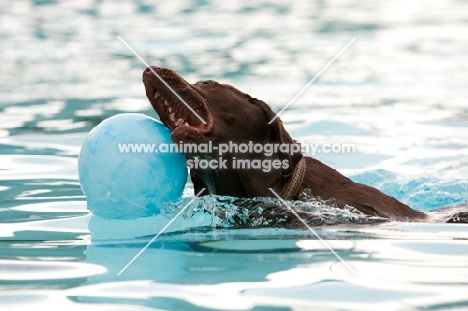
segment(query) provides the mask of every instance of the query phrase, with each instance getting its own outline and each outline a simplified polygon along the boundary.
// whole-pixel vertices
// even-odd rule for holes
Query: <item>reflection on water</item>
[[[468,201],[468,151],[467,68],[468,36],[466,14],[468,3],[448,0],[428,1],[311,1],[289,4],[279,1],[200,1],[182,0],[153,3],[146,1],[65,1],[21,0],[0,3],[1,57],[0,74],[0,289],[0,304],[8,308],[27,309],[55,305],[70,309],[155,310],[204,310],[339,309],[372,310],[426,308],[435,310],[466,307],[467,233],[465,225],[386,223],[370,225],[337,224],[315,229],[358,273],[353,276],[308,230],[276,228],[232,229],[214,213],[194,213],[177,221],[118,278],[115,274],[141,249],[168,220],[162,215],[133,220],[107,220],[90,217],[77,179],[76,158],[88,132],[106,118],[122,112],[138,112],[156,117],[147,101],[140,76],[145,66],[116,38],[121,35],[148,63],[171,67],[191,82],[207,78],[230,84],[280,110],[354,35],[357,39],[281,116],[292,137],[307,143],[354,143],[357,151],[352,154],[318,154],[314,156],[356,180],[378,188],[417,209],[426,211]],[[184,196],[192,196],[192,184],[187,185]]]
[[[123,303],[130,300],[132,304],[172,309],[220,309],[249,310],[255,306],[275,307],[312,307],[325,306],[361,310],[380,308],[389,309],[424,305],[436,308],[439,304],[454,303],[466,303],[467,240],[468,234],[464,225],[416,224],[389,224],[382,226],[372,226],[357,228],[341,227],[317,229],[318,234],[325,238],[329,244],[358,274],[354,276],[327,248],[308,231],[300,230],[273,229],[222,230],[174,232],[160,237],[118,278],[117,272],[149,241],[150,237],[127,240],[89,242],[71,237],[47,241],[3,243],[10,255],[9,260],[1,260],[0,279],[3,288],[16,288],[21,291],[21,283],[37,289],[37,295],[45,292],[38,289],[69,288],[61,293],[73,301],[65,304],[84,303]],[[45,222],[43,228],[36,231],[37,235],[45,236],[45,230],[67,231],[63,226]],[[19,259],[28,261],[28,267],[17,265]],[[30,302],[25,299],[18,306],[27,307]],[[12,294],[2,294],[0,299],[8,299]],[[31,269],[38,269],[38,273],[31,274]],[[81,231],[88,225],[83,221]],[[80,228],[68,229],[77,232]],[[48,299],[57,299],[55,294]]]

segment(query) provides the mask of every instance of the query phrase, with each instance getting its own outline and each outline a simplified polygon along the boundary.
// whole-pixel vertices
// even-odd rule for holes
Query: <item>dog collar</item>
[[[305,160],[303,157],[298,163],[295,168],[292,174],[291,178],[281,193],[281,197],[286,200],[290,200],[297,192],[301,183],[302,183],[305,174],[306,166]]]

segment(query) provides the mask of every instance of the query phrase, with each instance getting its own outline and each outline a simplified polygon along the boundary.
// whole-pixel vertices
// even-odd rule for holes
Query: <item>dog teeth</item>
[[[189,123],[182,118],[178,118],[176,122],[176,117],[171,104],[168,100],[164,99],[162,99],[164,103],[164,104],[167,108],[167,112],[168,110],[170,120],[173,122],[176,127],[185,126],[186,126],[190,127]],[[162,95],[158,92],[155,92],[154,95],[155,99],[162,97],[160,96]]]
[[[185,120],[181,118],[179,118],[175,123],[176,126],[180,126],[184,124]]]

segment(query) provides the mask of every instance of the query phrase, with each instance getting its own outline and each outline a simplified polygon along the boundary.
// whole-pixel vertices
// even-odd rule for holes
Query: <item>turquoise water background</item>
[[[346,225],[315,227],[317,233],[355,270],[355,276],[309,230],[268,228],[230,229],[217,214],[198,212],[178,218],[121,276],[117,274],[170,219],[161,215],[133,220],[108,220],[91,217],[77,178],[77,157],[87,133],[103,120],[118,113],[135,112],[157,117],[147,101],[140,75],[146,67],[118,40],[119,35],[150,64],[171,67],[191,82],[208,78],[230,84],[268,103],[278,112],[355,36],[356,40],[281,116],[291,136],[307,143],[355,143],[356,154],[314,154],[317,158],[356,180],[376,187],[419,210],[427,211],[468,201],[468,12],[468,3],[461,1],[339,1],[180,1],[15,1],[0,1],[0,309],[5,310],[28,310],[42,306],[52,310],[309,310],[318,309],[379,310],[439,310],[468,308],[468,226],[460,224],[438,224],[386,223],[372,226]],[[202,200],[196,205],[217,209],[210,200]],[[194,192],[190,182],[183,193],[187,200]]]

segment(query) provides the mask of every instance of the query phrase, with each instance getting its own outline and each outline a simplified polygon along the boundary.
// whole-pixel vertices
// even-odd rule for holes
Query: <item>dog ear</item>
[[[257,104],[261,105],[264,111],[266,121],[269,127],[269,131],[267,139],[269,143],[274,144],[283,144],[288,145],[290,151],[293,146],[296,147],[296,150],[300,150],[300,144],[296,141],[291,138],[289,134],[286,130],[281,120],[272,110],[266,103],[257,99],[252,99],[257,102]],[[284,177],[288,177],[292,174],[297,163],[301,160],[303,156],[301,152],[297,151],[291,154],[291,152],[286,152],[278,150],[277,154],[278,158],[282,161],[287,160],[289,164],[288,168],[282,168],[282,174]]]
[[[293,172],[296,165],[301,159],[303,156],[300,150],[300,144],[296,141],[291,138],[289,134],[284,127],[282,122],[278,116],[270,125],[270,135],[269,139],[271,143],[289,145],[287,150],[293,150],[293,147],[300,151],[288,152],[278,151],[277,154],[281,161],[286,160],[288,161],[289,165],[287,168],[282,168],[282,173],[283,177],[289,177]]]

